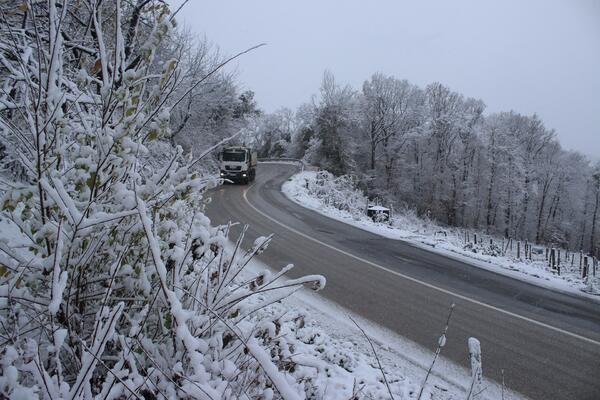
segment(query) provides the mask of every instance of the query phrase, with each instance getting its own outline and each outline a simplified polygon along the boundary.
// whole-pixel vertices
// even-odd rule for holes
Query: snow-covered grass
[[[486,237],[482,244],[480,239],[476,245],[465,242],[465,231],[440,226],[431,221],[417,217],[412,211],[394,212],[391,223],[376,223],[364,214],[366,199],[360,191],[353,189],[350,182],[342,182],[326,173],[311,171],[304,171],[295,175],[282,185],[282,191],[290,199],[298,204],[329,217],[387,238],[409,242],[413,245],[451,257],[477,267],[489,270],[547,288],[597,299],[600,294],[600,273],[589,279],[581,279],[577,255],[573,264],[563,261],[560,276],[549,267],[544,254],[533,254],[532,260],[518,259],[516,255],[516,243],[502,255],[502,239],[492,238],[494,245],[489,245],[490,237],[480,234],[479,238]]]

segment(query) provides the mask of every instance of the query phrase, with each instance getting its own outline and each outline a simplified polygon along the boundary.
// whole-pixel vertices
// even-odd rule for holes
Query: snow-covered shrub
[[[425,215],[421,216],[417,214],[416,210],[405,205],[395,208],[392,221],[392,225],[402,228],[412,227],[416,230],[423,232],[432,233],[441,229],[437,224]]]
[[[503,256],[502,248],[495,243],[479,243],[475,244],[470,242],[463,245],[463,250],[475,253],[495,257],[499,257]]]
[[[58,4],[53,1],[29,3],[3,14],[0,35],[0,137],[6,150],[2,163],[19,163],[27,174],[22,180],[14,175],[2,181],[0,255],[0,398],[66,398],[75,399],[168,398],[211,399],[253,397],[270,393],[293,400],[302,389],[272,354],[283,351],[274,336],[260,333],[274,321],[255,312],[308,283],[318,290],[325,284],[320,275],[279,282],[289,267],[274,275],[263,272],[251,275],[243,271],[251,258],[265,250],[270,238],[260,238],[247,250],[240,248],[241,238],[232,250],[227,250],[228,227],[213,227],[203,213],[204,191],[216,181],[191,170],[178,150],[159,143],[169,134],[169,105],[178,100],[169,97],[178,81],[178,60],[155,61],[156,50],[175,27],[169,8],[161,2],[141,2],[121,7],[121,2],[86,1]],[[161,160],[153,159],[150,146],[157,152],[164,148]]]
[[[345,175],[337,177],[327,171],[318,171],[314,179],[308,180],[308,191],[310,195],[322,200],[326,204],[343,211],[347,211],[355,215],[364,214],[367,199],[362,192],[357,188],[355,179],[349,175]]]

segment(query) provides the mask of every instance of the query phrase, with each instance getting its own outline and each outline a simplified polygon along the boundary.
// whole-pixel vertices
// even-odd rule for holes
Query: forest
[[[486,233],[600,255],[600,233],[597,225],[600,202],[600,164],[593,162],[580,153],[563,149],[554,132],[536,115],[523,115],[514,111],[485,114],[485,102],[459,94],[441,83],[433,83],[423,88],[401,79],[377,73],[366,80],[360,89],[337,83],[332,72],[326,71],[318,95],[294,111],[285,108],[262,116],[254,129],[254,139],[261,157],[290,157],[299,158],[338,175],[350,175],[369,197],[393,206],[397,209],[410,208],[420,215],[447,225],[475,229]]]

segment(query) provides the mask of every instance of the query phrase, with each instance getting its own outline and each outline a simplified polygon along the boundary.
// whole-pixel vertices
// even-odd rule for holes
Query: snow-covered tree
[[[599,255],[598,236],[597,226],[598,222],[600,206],[600,165],[596,165],[595,169],[592,175],[592,204],[591,223],[592,225],[590,237],[590,248],[593,253],[598,256]]]
[[[337,84],[332,73],[327,70],[324,74],[320,92],[319,104],[315,106],[315,136],[312,151],[314,157],[312,161],[336,174],[343,174],[351,172],[354,168],[354,157],[359,131],[359,119],[357,113],[359,109],[359,102],[356,92],[349,86],[341,86]]]
[[[439,83],[432,84],[423,89],[393,77],[376,74],[363,83],[362,93],[337,85],[331,73],[327,72],[324,77],[317,103],[305,105],[297,111],[294,124],[295,128],[286,152],[340,175],[351,173],[360,178],[358,184],[372,198],[382,198],[390,203],[415,209],[419,215],[425,215],[445,224],[485,230],[488,234],[500,234],[515,239],[541,242],[593,253],[600,239],[596,201],[598,191],[593,168],[588,159],[578,153],[565,151],[555,139],[555,133],[546,127],[537,115],[526,116],[513,111],[484,115],[485,105],[481,100],[466,97]]]
[[[411,136],[415,134],[422,123],[423,110],[422,110],[424,98],[420,89],[405,80],[400,80],[380,74],[376,74],[363,84],[364,110],[364,127],[370,150],[369,168],[374,171],[375,176],[383,176],[381,185],[388,191],[392,189],[393,178],[402,172],[397,167],[400,157]]]
[[[206,37],[199,39],[187,30],[175,34],[168,44],[162,46],[159,63],[165,62],[172,57],[177,57],[179,61],[180,78],[178,84],[174,89],[173,97],[182,99],[171,110],[171,133],[170,140],[173,145],[181,145],[185,151],[192,156],[200,154],[207,148],[231,136],[248,127],[250,120],[260,114],[252,91],[240,92],[234,74],[225,72],[221,67],[229,60],[222,55],[218,47],[209,41]]]
[[[269,114],[265,114],[258,118],[256,126],[254,130],[255,134],[253,138],[252,143],[258,153],[258,157],[281,157],[288,156],[288,150],[291,140],[296,128],[294,115],[291,109],[283,108]]]

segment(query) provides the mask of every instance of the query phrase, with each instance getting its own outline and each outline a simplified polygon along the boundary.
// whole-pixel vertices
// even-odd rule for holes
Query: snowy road
[[[283,164],[260,164],[256,182],[251,186],[228,185],[211,192],[214,203],[208,206],[208,214],[214,223],[225,223],[230,220],[250,224],[248,245],[258,236],[274,233],[276,238],[260,259],[275,268],[291,263],[297,265],[291,275],[322,274],[327,277],[327,286],[322,295],[348,309],[432,350],[443,327],[449,306],[453,302],[457,304],[450,326],[447,345],[442,355],[467,367],[467,338],[475,335],[482,343],[485,376],[501,382],[503,369],[506,386],[535,399],[600,399],[600,304],[570,295],[560,294],[462,263],[399,241],[390,240],[325,217],[291,202],[280,191],[281,184],[297,170],[294,166]]]

